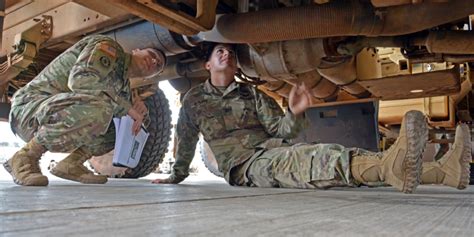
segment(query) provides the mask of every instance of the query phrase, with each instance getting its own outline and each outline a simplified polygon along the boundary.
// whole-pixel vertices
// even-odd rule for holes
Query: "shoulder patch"
[[[105,43],[100,43],[95,46],[90,55],[87,61],[87,66],[93,68],[98,71],[101,77],[104,77],[114,69],[116,61],[117,61],[116,54],[117,53],[115,48],[109,44]]]
[[[103,66],[108,68],[109,67],[111,63],[109,58],[106,56],[101,56],[99,60],[102,65]]]

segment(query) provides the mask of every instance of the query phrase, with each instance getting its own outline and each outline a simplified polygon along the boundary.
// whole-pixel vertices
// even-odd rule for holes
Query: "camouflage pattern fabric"
[[[351,153],[356,152],[357,149],[349,149],[337,144],[295,144],[294,146],[274,148],[267,150],[250,162],[249,166],[246,170],[246,181],[248,186],[269,187],[296,188],[327,188],[339,186],[354,186],[350,174],[350,161]]]
[[[131,106],[131,97],[129,81],[125,78],[130,61],[130,55],[124,52],[120,45],[110,38],[103,36],[90,36],[81,40],[54,60],[34,79],[24,87],[17,91],[12,100],[12,108],[10,114],[10,122],[13,132],[19,135],[23,140],[28,141],[34,137],[51,152],[70,152],[82,146],[86,147],[92,154],[97,155],[103,154],[113,149],[115,132],[113,126],[109,126],[113,117],[126,115]]]

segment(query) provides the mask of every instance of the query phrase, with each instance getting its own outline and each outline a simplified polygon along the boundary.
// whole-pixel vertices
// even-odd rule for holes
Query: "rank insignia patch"
[[[106,43],[101,43],[99,47],[99,51],[100,50],[106,53],[112,57],[115,58],[116,56],[116,49],[110,45]]]

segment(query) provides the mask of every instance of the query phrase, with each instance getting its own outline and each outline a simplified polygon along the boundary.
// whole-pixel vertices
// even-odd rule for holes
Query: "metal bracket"
[[[26,41],[31,44],[36,48],[36,52],[38,52],[41,44],[50,38],[52,34],[53,25],[52,16],[44,15],[42,20],[38,19],[33,19],[38,22],[38,23],[33,26],[25,31],[22,32],[15,35],[14,43],[15,43],[13,47],[17,50],[18,53],[23,53],[22,47]]]
[[[215,23],[216,11],[218,0],[197,0],[196,11],[196,16],[194,17],[177,10],[171,9],[153,0],[138,0],[134,1],[122,0],[110,0],[111,2],[135,15],[139,16],[157,24],[161,25],[166,28],[177,33],[187,35],[194,35],[202,31],[206,31],[211,30]]]
[[[7,61],[0,63],[0,85],[2,85],[14,78],[22,71],[28,68],[31,63],[33,63],[40,49],[40,45],[49,39],[52,35],[53,23],[51,16],[43,15],[43,20],[35,20],[39,23],[24,31],[15,35],[14,46],[15,52],[6,56]]]

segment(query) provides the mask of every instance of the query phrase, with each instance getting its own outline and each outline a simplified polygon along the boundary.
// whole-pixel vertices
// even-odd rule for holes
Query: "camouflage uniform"
[[[94,155],[101,155],[113,149],[115,137],[114,126],[110,126],[112,117],[125,115],[131,107],[130,100],[131,96],[129,82],[125,77],[130,63],[131,56],[123,51],[120,45],[110,38],[103,36],[91,36],[81,40],[63,53],[52,62],[33,80],[14,94],[10,116],[10,122],[13,132],[19,135],[24,141],[30,141],[33,137],[37,137],[38,142],[52,152],[71,152],[79,147],[83,147]]]
[[[243,185],[265,187],[315,188],[324,188],[351,184],[350,176],[349,153],[353,150],[334,144],[302,144],[290,145],[285,139],[294,138],[307,122],[303,115],[296,116],[289,112],[285,114],[273,99],[249,85],[234,82],[224,89],[220,90],[212,85],[209,80],[191,90],[184,96],[177,127],[177,143],[176,160],[170,180],[182,180],[188,176],[188,169],[194,154],[199,132],[209,144],[216,158],[219,169],[225,176],[226,181],[233,185]]]

